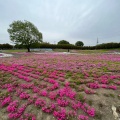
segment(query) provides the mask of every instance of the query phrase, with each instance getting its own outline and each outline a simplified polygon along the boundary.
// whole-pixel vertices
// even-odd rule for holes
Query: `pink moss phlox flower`
[[[29,76],[34,77],[32,78],[38,79],[40,77],[37,75],[33,74],[29,74]]]
[[[66,114],[67,114],[65,109],[64,108],[60,108],[62,109],[58,111],[55,110],[53,113],[53,114],[57,119],[58,120],[66,120]]]
[[[105,78],[101,80],[101,83],[104,84],[108,84],[108,82],[109,84],[108,79]]]
[[[73,102],[72,101],[71,106],[74,110],[78,110],[79,109],[81,105],[77,103]]]
[[[52,87],[52,90],[54,90],[60,87],[59,86],[58,82],[57,81]]]
[[[47,70],[44,70],[42,74],[46,74],[47,72]]]
[[[58,79],[63,82],[65,81],[65,78],[61,77]]]
[[[97,83],[88,83],[88,87],[95,89],[99,88],[101,86]]]
[[[35,74],[40,75],[40,72],[36,71],[38,72],[35,72]]]
[[[65,85],[66,87],[70,85],[70,83],[69,82],[65,82]]]
[[[112,80],[117,78],[117,76],[113,75],[111,75],[110,78]]]
[[[52,113],[56,108],[56,104],[54,103],[48,103],[50,104],[43,107],[42,108],[43,111],[47,113]]]
[[[33,99],[37,99],[38,98],[37,95],[33,95],[32,97]]]
[[[68,116],[72,117],[76,117],[77,116],[77,112],[73,110],[69,110],[71,111],[68,111]]]
[[[56,92],[50,92],[48,96],[51,100],[55,100],[56,96],[57,98],[58,93]]]
[[[8,92],[13,92],[15,88],[16,87],[10,87],[6,90],[8,90]]]
[[[47,94],[48,94],[46,90],[43,90],[40,92],[41,96],[47,96]]]
[[[75,90],[74,92],[70,87],[65,87],[64,89],[67,97],[69,97],[71,99],[75,99],[76,94]]]
[[[22,78],[27,82],[31,82],[30,78],[25,76]]]
[[[47,90],[52,90],[52,91],[58,88],[59,88],[59,83],[57,81],[51,86],[47,86]]]
[[[9,112],[13,112],[17,111],[18,104],[18,100],[16,100],[12,102],[8,105],[7,110]]]
[[[31,84],[26,83],[28,84],[21,84],[20,87],[24,89],[32,89],[33,88],[33,84],[29,83]]]
[[[108,88],[108,85],[104,84],[101,84],[101,88]]]
[[[1,104],[2,107],[8,105],[11,101],[12,100],[10,96],[6,97],[5,97]]]
[[[23,79],[27,82],[31,82],[30,78],[22,75],[20,74],[19,73],[18,78]]]
[[[119,81],[115,83],[118,85],[120,85],[120,81]]]
[[[35,106],[40,107],[42,107],[46,105],[46,101],[42,99],[38,98],[35,102]]]
[[[86,72],[82,73],[85,75],[83,76],[89,77],[89,74]]]
[[[14,86],[10,83],[11,84],[5,84],[1,87],[4,89],[10,88]]]
[[[27,104],[23,104],[19,109],[18,107],[18,112],[17,110],[18,114],[22,115],[22,114],[25,110],[27,106]]]
[[[39,84],[38,87],[42,89],[47,87],[48,86],[47,83],[42,83],[44,84]]]
[[[111,89],[116,90],[117,88],[117,86],[113,85],[109,85],[108,88]]]
[[[70,99],[74,99],[76,95],[76,91],[75,93],[69,86],[67,87],[66,87],[59,89],[58,93],[60,97],[65,96],[69,97]]]
[[[88,116],[83,115],[79,115],[78,118],[78,120],[88,120],[89,119]]]
[[[62,97],[61,98],[57,98],[57,102],[59,106],[64,107],[68,106],[69,102],[68,100]]]
[[[29,105],[34,103],[35,99],[31,98],[28,98],[28,100],[27,104]]]
[[[16,113],[9,113],[8,116],[9,119],[18,119],[21,115],[22,114]]]
[[[24,114],[21,118],[20,116],[20,120],[30,120],[28,119],[32,120],[36,120],[36,119],[35,115],[28,113]]]
[[[34,86],[33,88],[33,92],[36,93],[38,93],[40,91],[39,87]]]
[[[28,93],[24,92],[23,91],[20,95],[20,99],[28,99],[30,96]]]
[[[89,115],[89,116],[94,117],[95,115],[95,109],[90,107],[87,103],[83,103],[83,105],[81,105],[81,109]]]
[[[64,96],[66,94],[64,88],[62,88],[58,90],[58,93],[60,97]]]
[[[50,78],[49,78],[48,82],[52,84],[55,84],[56,82],[54,79]]]
[[[18,112],[14,113],[9,113],[8,115],[9,119],[17,119],[22,115],[25,110],[27,106],[24,104],[16,111]]]
[[[53,86],[54,89],[57,89],[59,86],[58,82],[56,82]]]
[[[49,79],[47,78],[42,79],[47,82],[48,82]]]
[[[21,93],[24,92],[23,89],[19,88],[17,89],[16,90],[16,95],[19,96],[20,96]]]
[[[64,77],[65,75],[66,74],[62,73],[58,75],[61,77]]]
[[[47,90],[52,90],[52,91],[60,87],[59,86],[58,82],[57,81],[56,83],[51,86],[49,86],[48,85]]]
[[[30,105],[28,104],[33,104],[36,100],[38,98],[37,95],[33,95],[33,96],[28,98],[28,100],[27,104]]]
[[[85,92],[87,94],[95,94],[96,92],[91,89],[86,89]]]
[[[95,115],[95,109],[94,108],[90,108],[90,110],[88,107],[87,111],[88,115],[92,117],[96,116]]]

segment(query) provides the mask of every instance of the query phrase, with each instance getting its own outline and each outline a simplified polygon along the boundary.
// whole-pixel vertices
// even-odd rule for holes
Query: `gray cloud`
[[[95,45],[97,37],[99,38],[99,43],[108,42],[120,42],[120,13],[119,15],[120,7],[120,1],[118,0],[85,0],[52,0],[4,0],[0,0],[0,43],[4,43],[9,42],[10,44],[9,36],[7,32],[10,23],[11,23],[15,20],[26,20],[31,21],[34,25],[38,27],[39,31],[43,33],[43,37],[44,41],[49,41],[47,42],[53,43],[57,42],[62,39],[65,39],[74,44],[76,41],[81,40],[86,44],[84,45]]]

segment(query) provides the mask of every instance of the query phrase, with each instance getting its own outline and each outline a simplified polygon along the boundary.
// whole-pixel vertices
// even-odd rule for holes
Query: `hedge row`
[[[109,49],[116,48],[120,48],[120,43],[107,43],[105,44],[106,43],[98,45],[95,47],[98,49]]]
[[[31,45],[31,48],[45,48],[60,49],[76,49],[87,50],[102,49],[109,49],[116,48],[120,48],[120,43],[108,43],[100,44],[96,46],[88,46],[80,47],[70,44],[66,45],[68,44],[59,45],[51,44],[45,44],[35,43]],[[13,46],[7,43],[5,44],[0,44],[0,49],[11,49],[14,47]],[[15,45],[14,48],[20,49],[25,48],[27,48],[25,46],[21,45]]]
[[[62,45],[48,44],[36,44],[38,45],[34,44],[30,47],[35,48],[51,48],[56,49],[56,48],[60,49],[58,48],[63,49],[75,49],[88,50],[101,49],[109,49],[116,48],[120,48],[120,43],[103,43],[105,44],[100,44],[96,46],[87,46],[79,47],[71,44],[65,45],[67,44]]]

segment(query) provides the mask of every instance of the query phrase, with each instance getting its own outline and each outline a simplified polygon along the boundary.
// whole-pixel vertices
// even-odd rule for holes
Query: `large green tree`
[[[67,41],[65,40],[61,40],[57,43],[60,44],[71,44]]]
[[[78,41],[74,44],[77,46],[84,46],[84,43],[82,41]]]
[[[9,26],[8,32],[10,36],[11,41],[12,41],[16,44],[20,44],[25,46],[28,50],[28,52],[30,52],[30,48],[32,44],[38,42],[42,42],[42,33],[40,32],[39,31],[31,22],[27,21],[21,21],[17,20],[19,21],[15,21],[11,24]]]

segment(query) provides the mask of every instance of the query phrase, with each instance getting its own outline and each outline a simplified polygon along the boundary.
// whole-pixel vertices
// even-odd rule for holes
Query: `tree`
[[[62,44],[70,44],[68,41],[64,40],[60,40],[58,43],[59,45]]]
[[[84,46],[84,43],[82,41],[78,41],[74,44],[77,46]]]
[[[9,27],[8,32],[10,36],[11,41],[12,41],[16,44],[20,44],[25,46],[28,50],[29,53],[30,51],[30,46],[34,43],[38,42],[42,42],[42,33],[40,32],[39,31],[32,23],[28,21],[24,21],[24,22],[17,20],[19,21],[14,21],[13,23],[9,25],[10,29]]]

